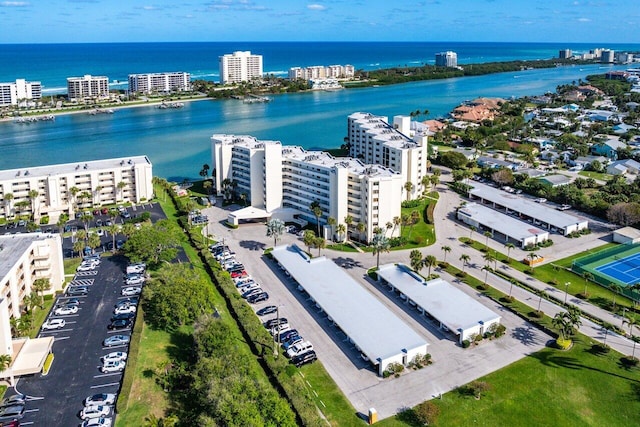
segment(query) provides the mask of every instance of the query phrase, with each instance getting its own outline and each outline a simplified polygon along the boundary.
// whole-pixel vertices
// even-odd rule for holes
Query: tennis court
[[[603,274],[613,278],[627,285],[629,285],[640,282],[640,253],[636,253],[622,258],[616,256],[614,261],[608,263],[594,268],[595,270]]]

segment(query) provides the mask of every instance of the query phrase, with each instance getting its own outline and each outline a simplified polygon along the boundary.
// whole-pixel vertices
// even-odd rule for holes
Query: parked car
[[[87,397],[84,401],[84,406],[97,405],[114,405],[116,398],[116,394],[110,393],[99,393]]]
[[[97,265],[93,264],[94,263],[88,264],[84,264],[84,263],[77,267],[76,271],[78,272],[82,272],[91,271],[95,269]]]
[[[26,395],[24,394],[19,393],[4,398],[0,403],[0,407],[12,406],[13,405],[24,404],[26,400]]]
[[[111,317],[111,321],[120,320],[127,320],[131,319],[135,317],[135,313],[122,313],[120,314],[114,315]]]
[[[101,219],[97,219],[96,222],[96,227],[102,227],[103,225],[103,221]]]
[[[111,411],[111,407],[102,405],[91,405],[85,407],[79,414],[80,418],[84,420],[94,418],[101,418],[110,415]]]
[[[111,352],[101,358],[102,362],[105,363],[109,361],[126,361],[127,359],[127,353],[125,352]]]
[[[64,300],[58,301],[61,303],[57,305],[59,306],[68,305],[78,305],[80,304],[80,300],[77,298],[69,298]]]
[[[277,306],[273,305],[271,305],[262,308],[255,313],[259,316],[260,316],[269,315],[267,314],[275,313],[277,310]]]
[[[65,319],[49,319],[45,322],[44,322],[41,328],[43,330],[51,330],[60,329],[64,327],[65,327],[66,323]]]
[[[121,294],[124,296],[128,296],[139,295],[142,291],[142,287],[132,286],[130,287],[126,287],[121,290]]]
[[[298,367],[308,363],[312,363],[313,361],[317,360],[317,356],[315,351],[312,350],[305,353],[300,354],[291,358],[291,363]]]
[[[125,280],[125,284],[128,285],[141,285],[145,283],[145,279],[143,277],[139,276],[138,277],[134,277],[126,279]]]
[[[102,208],[101,210],[101,214],[103,215],[107,215],[109,213],[109,209],[107,208]]]
[[[281,343],[291,338],[291,337],[299,335],[299,332],[295,329],[288,329],[288,330],[281,332],[279,338],[278,336],[278,341]]]
[[[132,264],[126,267],[126,274],[142,274],[144,273],[146,268],[144,264]]]
[[[288,323],[284,323],[277,326],[275,326],[272,328],[271,329],[271,333],[274,337],[275,336],[290,329],[291,329],[289,324]]]
[[[244,270],[241,270],[237,271],[232,271],[230,274],[232,278],[243,277],[245,277],[249,274]]]
[[[281,324],[288,323],[288,322],[287,318],[282,317],[280,318],[273,318],[266,321],[264,323],[265,328],[270,329],[277,325],[277,324]]]
[[[114,330],[127,329],[131,327],[133,322],[129,319],[120,319],[118,320],[114,320],[106,327],[110,330]]]
[[[287,350],[286,355],[287,357],[291,358],[298,355],[314,350],[312,343],[309,341],[303,341],[292,346]]]
[[[243,294],[242,292],[242,297],[245,299],[253,295],[256,295],[263,292],[261,288],[259,287],[257,287],[244,292]]]
[[[252,295],[247,298],[247,302],[252,303],[250,304],[255,304],[266,301],[269,299],[269,294],[266,292],[260,292],[260,293],[253,295]]]
[[[137,307],[134,305],[126,305],[128,306],[123,306],[115,308],[114,310],[114,314],[130,313],[134,313],[137,311]]]
[[[103,362],[103,366],[101,367],[101,371],[104,373],[120,372],[124,370],[126,365],[126,362],[121,360],[117,361],[115,360],[110,360],[112,361],[107,361]]]
[[[25,404],[23,403],[21,404],[15,404],[7,406],[0,408],[0,422],[10,421],[15,420],[19,420],[23,418],[25,410]]]
[[[92,418],[94,419],[89,419],[84,421],[80,425],[80,427],[111,427],[112,423],[112,422],[111,418]]]
[[[66,295],[71,296],[78,296],[87,295],[88,293],[88,287],[84,286],[69,286],[66,291]]]
[[[242,294],[243,294],[248,291],[256,289],[261,289],[260,285],[257,283],[253,282],[238,288],[238,291]]]
[[[57,316],[68,315],[76,314],[79,311],[78,306],[72,305],[68,306],[66,306],[60,307],[54,310],[53,314]]]
[[[130,340],[130,336],[128,335],[114,335],[107,338],[103,341],[103,345],[106,347],[124,345],[128,344]]]
[[[305,339],[301,336],[296,334],[297,335],[290,336],[289,338],[282,342],[282,345],[285,350],[287,350],[292,346],[303,341]]]
[[[131,296],[131,297],[118,301],[114,306],[114,308],[130,305],[137,305],[139,301],[139,297],[137,296]]]

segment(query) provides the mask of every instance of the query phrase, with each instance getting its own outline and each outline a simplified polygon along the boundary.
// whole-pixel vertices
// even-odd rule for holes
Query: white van
[[[286,355],[290,358],[307,352],[313,350],[313,346],[311,342],[309,341],[303,341],[292,346],[288,349]]]

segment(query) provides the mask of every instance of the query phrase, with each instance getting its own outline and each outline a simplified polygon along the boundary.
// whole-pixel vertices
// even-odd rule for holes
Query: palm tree
[[[444,253],[444,260],[442,261],[446,262],[446,260],[447,254],[451,252],[451,247],[446,245],[443,245],[441,248],[441,249]]]
[[[303,241],[304,245],[308,248],[308,252],[310,252],[311,248],[311,246],[314,246],[314,242],[316,238],[315,234],[314,232],[310,230],[306,230],[303,235]]]
[[[436,169],[433,173],[430,178],[431,183],[435,191],[436,189],[437,191],[437,185],[439,184],[440,180],[439,178],[440,174],[438,169]],[[438,172],[437,174],[435,173]]]
[[[613,292],[614,292],[613,301],[613,310],[615,313],[616,307],[616,296],[622,292],[622,287],[619,285],[615,283],[610,283],[608,288]]]
[[[351,215],[347,215],[344,219],[344,223],[346,224],[346,240],[349,240],[349,229],[350,229],[352,225],[354,220],[352,216]]]
[[[69,213],[70,215],[75,211],[77,203],[77,195],[80,191],[81,190],[77,187],[74,186],[69,189],[69,194],[71,195],[70,206],[70,211]]]
[[[394,228],[394,223],[390,221],[387,221],[385,225],[385,234],[386,236],[386,232]]]
[[[14,197],[13,193],[6,193],[3,198],[4,202],[5,210],[5,217],[9,218],[11,215],[11,203],[14,198]]]
[[[91,249],[95,249],[101,245],[101,241],[100,236],[94,233],[90,233],[88,236],[87,241],[87,247],[88,245]]]
[[[404,189],[407,193],[407,200],[410,200],[411,193],[415,187],[413,183],[409,181],[407,181],[404,185],[403,187]]]
[[[100,193],[103,188],[103,186],[99,185],[95,187],[94,192],[94,206],[99,206],[101,205],[100,200]]]
[[[341,223],[337,225],[336,230],[337,233],[340,240],[340,241],[344,241],[344,237],[346,233],[346,225],[342,223]]]
[[[482,271],[485,271],[485,275],[484,284],[486,287],[488,276],[488,274],[491,270],[491,268],[489,264],[485,264],[485,266],[483,266]]]
[[[409,224],[408,222],[409,228],[409,232],[407,238],[410,239],[412,231],[413,226],[419,222],[420,216],[419,212],[417,210],[413,210],[410,215]]]
[[[459,259],[463,264],[462,272],[464,275],[464,270],[470,259],[470,256],[466,254],[462,254]]]
[[[507,258],[509,264],[511,262],[510,255],[510,251],[516,247],[513,243],[509,242],[510,243],[506,243],[504,246],[507,250]]]
[[[274,241],[274,247],[276,246],[277,242],[281,237],[284,233],[285,229],[285,225],[283,221],[279,219],[275,218],[268,221],[266,225],[267,229],[266,234],[267,237],[273,237]]]
[[[321,236],[320,229],[320,216],[321,218],[323,212],[322,211],[319,201],[318,202],[317,200],[312,202],[309,206],[309,210],[313,213],[316,218],[317,230],[317,236]]]
[[[483,234],[485,237],[486,238],[485,245],[486,250],[488,251],[488,242],[489,238],[493,236],[493,234],[489,231],[485,231]]]
[[[583,294],[586,299],[589,295],[587,291],[588,282],[593,280],[594,278],[593,274],[588,272],[586,272],[583,275],[584,280],[585,278],[585,286]]]
[[[483,255],[483,259],[489,264],[495,262],[496,260],[496,258],[492,253],[488,252],[487,253]]]
[[[32,289],[37,293],[41,295],[45,292],[43,291],[49,290],[51,287],[50,279],[48,278],[38,278],[33,282]]]
[[[410,256],[410,264],[412,269],[416,271],[419,271],[422,267],[422,255],[420,251],[416,249],[415,249],[410,252],[409,258]]]
[[[625,324],[629,326],[629,335],[632,336],[632,331],[633,327],[638,325],[638,321],[636,317],[634,316],[629,315],[629,316],[624,318],[622,323],[624,327]]]
[[[357,230],[359,234],[359,238],[361,241],[362,237],[362,233],[365,231],[366,227],[364,223],[362,222],[358,222],[356,226],[356,230]]]
[[[117,184],[118,194],[119,192],[120,198],[120,202],[124,201],[123,200],[123,190],[125,186],[126,188],[126,183],[123,181],[119,181]]]
[[[527,256],[527,257],[530,261],[530,265],[532,266],[535,259],[539,258],[539,256],[538,254],[534,252],[530,252]]]
[[[331,228],[331,238],[333,241],[334,237],[334,228],[337,223],[337,222],[336,218],[329,216],[327,219],[327,223]]]
[[[5,372],[7,368],[8,369],[12,362],[12,356],[8,354],[1,354],[0,357],[0,372]]]
[[[37,190],[33,189],[28,192],[28,198],[29,198],[31,202],[32,216],[35,222],[38,218],[38,213],[36,207],[37,198],[39,197],[39,193]]]
[[[112,238],[112,252],[115,252],[116,248],[116,236],[119,232],[119,228],[113,221],[111,225],[107,227],[108,232],[111,234]]]
[[[318,255],[319,257],[321,253],[321,249],[324,249],[326,246],[326,241],[324,238],[320,237],[316,237],[314,240],[314,246],[316,246],[318,250]]]
[[[603,322],[602,327],[605,333],[603,344],[604,347],[606,347],[606,342],[608,334],[609,331],[615,328],[614,327],[612,324],[605,322]]]
[[[402,220],[401,217],[397,216],[396,215],[393,219],[393,229],[391,234],[393,235],[395,232],[396,228],[402,224]]]
[[[563,340],[569,339],[570,335],[570,324],[566,312],[558,312],[552,320],[552,326],[556,328]]]
[[[124,223],[121,230],[122,233],[127,239],[133,235],[137,230],[134,224],[130,223]]]
[[[510,284],[510,288],[508,297],[511,298],[512,294],[512,290],[513,286],[516,282],[515,279],[511,279],[510,281],[509,279]]]
[[[377,257],[376,262],[376,269],[380,268],[379,267],[379,258],[381,252],[389,252],[390,248],[390,244],[389,240],[381,230],[373,235],[371,246],[373,250],[373,255]]]
[[[428,277],[431,276],[431,271],[432,267],[436,265],[437,261],[436,257],[432,255],[428,255],[422,260],[423,265],[427,267],[428,269]]]
[[[472,225],[472,226],[468,227],[470,228],[470,234],[469,239],[472,240],[472,238],[473,232],[477,230],[477,227]]]
[[[430,177],[427,175],[426,175],[422,177],[421,182],[421,183],[423,187],[423,193],[425,196],[431,183]]]

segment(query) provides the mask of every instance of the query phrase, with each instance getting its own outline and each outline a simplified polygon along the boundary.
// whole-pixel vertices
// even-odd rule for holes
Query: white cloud
[[[4,1],[0,3],[0,6],[5,7],[23,7],[30,6],[30,4],[29,2],[17,1]]]
[[[142,6],[143,11],[144,10],[151,11],[159,10],[161,9],[155,6],[149,5],[144,5],[146,6]]]
[[[587,18],[580,18],[579,17],[578,22],[591,22],[591,19]]]
[[[318,4],[310,4],[306,7],[310,10],[321,11],[326,9],[326,7],[322,5]]]

